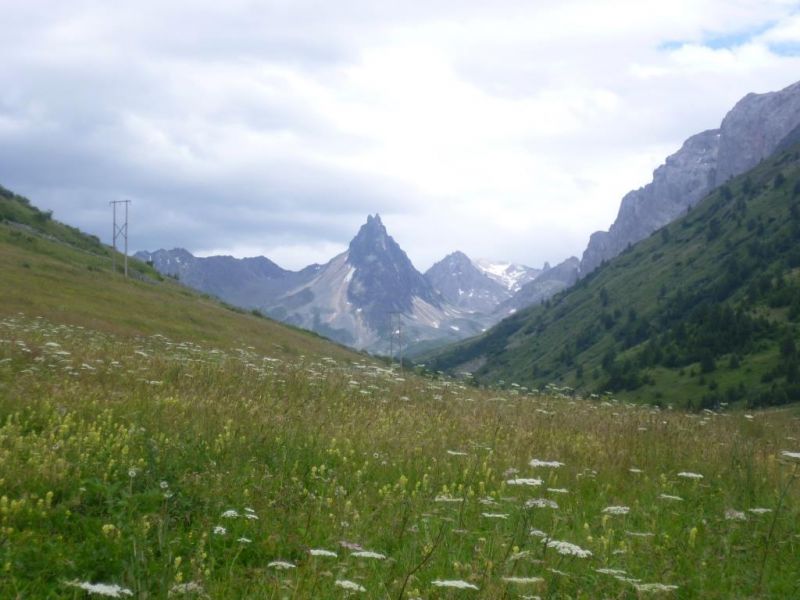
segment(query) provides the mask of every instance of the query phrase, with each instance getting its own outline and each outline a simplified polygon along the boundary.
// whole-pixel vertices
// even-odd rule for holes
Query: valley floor
[[[260,354],[248,346],[224,350],[161,336],[118,336],[22,315],[0,317],[0,598],[80,598],[88,595],[146,598],[340,598],[352,593],[367,598],[635,598],[662,595],[679,598],[800,598],[800,437],[797,410],[689,414],[608,401],[574,399],[519,390],[500,394],[389,370],[366,360]]]

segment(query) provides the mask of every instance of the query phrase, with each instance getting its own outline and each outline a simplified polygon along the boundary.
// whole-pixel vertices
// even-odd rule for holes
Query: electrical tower
[[[130,200],[120,200],[116,201],[111,201],[113,216],[113,231],[112,272],[116,273],[117,240],[121,237],[124,244],[124,276],[128,278],[128,207],[131,202]],[[121,204],[124,205],[124,221],[121,225],[117,226],[117,206]]]

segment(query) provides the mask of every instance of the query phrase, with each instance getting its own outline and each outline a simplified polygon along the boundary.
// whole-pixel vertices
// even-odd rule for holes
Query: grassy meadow
[[[800,453],[800,423],[797,408],[760,412],[685,413],[598,399],[582,399],[515,388],[502,394],[392,370],[356,356],[266,352],[248,344],[217,347],[207,342],[156,334],[126,335],[24,314],[5,314],[0,327],[0,598],[346,598],[790,598],[800,596]]]

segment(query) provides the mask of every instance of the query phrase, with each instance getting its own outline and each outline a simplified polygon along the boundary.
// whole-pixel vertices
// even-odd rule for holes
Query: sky
[[[744,94],[782,89],[800,78],[800,3],[777,0],[426,0],[120,1],[0,0],[0,185],[24,195],[59,219],[111,242],[111,200],[131,199],[129,246],[135,250],[183,247],[197,254],[265,255],[287,269],[325,262],[344,249],[369,214],[380,213],[385,226],[421,271],[454,250],[480,257],[538,266],[583,253],[590,234],[613,223],[623,194],[650,182],[652,171],[690,135],[716,126]]]

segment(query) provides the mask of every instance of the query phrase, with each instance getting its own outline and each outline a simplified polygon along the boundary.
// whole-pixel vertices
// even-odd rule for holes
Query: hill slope
[[[597,392],[612,390],[635,399],[705,407],[724,402],[746,401],[749,405],[768,405],[800,400],[800,381],[798,377],[798,325],[800,321],[800,163],[796,146],[713,192],[688,214],[634,246],[546,304],[515,314],[481,337],[445,351],[430,362],[435,369],[470,370],[482,382],[512,381],[525,385],[541,386],[551,382]]]
[[[21,312],[31,316],[41,316],[53,321],[89,327],[103,331],[131,336],[158,333],[162,335],[223,346],[246,345],[274,353],[276,346],[290,353],[328,354],[342,358],[360,356],[314,334],[301,331],[256,315],[238,311],[162,277],[152,268],[137,260],[129,259],[131,280],[111,274],[111,250],[94,237],[52,219],[50,214],[40,211],[22,197],[0,187],[0,271],[4,280],[0,290],[0,315],[11,315]]]

